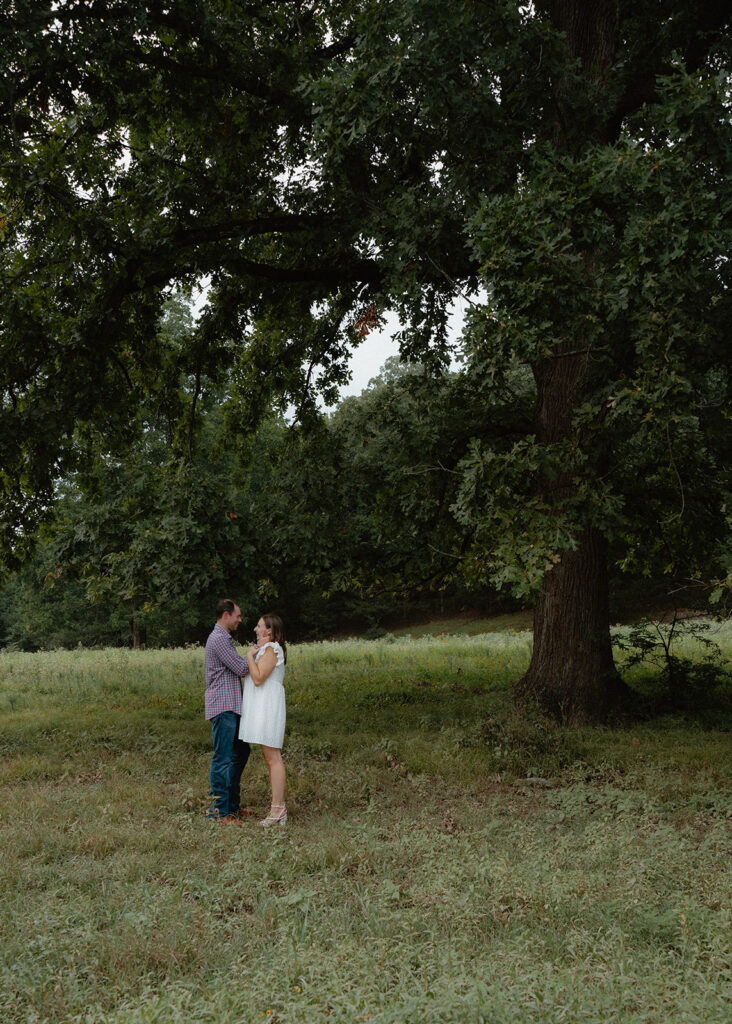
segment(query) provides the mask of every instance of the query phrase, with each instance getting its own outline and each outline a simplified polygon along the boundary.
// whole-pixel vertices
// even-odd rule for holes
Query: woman
[[[272,795],[270,813],[260,824],[264,829],[274,825],[284,826],[288,818],[284,799],[286,774],[281,755],[286,716],[285,696],[283,682],[287,654],[282,620],[278,615],[266,614],[261,617],[254,631],[258,642],[246,652],[249,672],[244,681],[239,739],[246,742],[260,744],[269,772]]]

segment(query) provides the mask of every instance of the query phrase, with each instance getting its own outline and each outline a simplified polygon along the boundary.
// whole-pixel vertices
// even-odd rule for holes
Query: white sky
[[[378,375],[387,359],[399,355],[399,347],[395,337],[399,329],[399,321],[393,314],[387,314],[384,326],[371,332],[351,355],[350,364],[352,378],[351,383],[341,389],[341,397],[358,396],[368,385],[371,379]],[[456,340],[462,330],[466,308],[470,300],[461,296],[456,301],[451,313],[451,336]]]
[[[350,364],[352,379],[350,383],[341,389],[341,397],[358,396],[368,385],[371,379],[377,376],[388,358],[399,354],[399,346],[394,336],[398,330],[398,322],[394,319],[382,328],[371,332],[351,355]]]
[[[399,355],[399,347],[396,336],[400,328],[399,321],[395,314],[387,313],[383,327],[371,331],[358,348],[353,351],[350,359],[351,381],[341,389],[339,397],[358,396],[366,389],[372,379],[377,376],[388,358]],[[465,312],[470,299],[462,296],[456,300],[451,315],[451,334],[455,340],[462,329]],[[194,299],[193,312],[195,317],[204,304],[208,289],[207,282],[203,281]]]

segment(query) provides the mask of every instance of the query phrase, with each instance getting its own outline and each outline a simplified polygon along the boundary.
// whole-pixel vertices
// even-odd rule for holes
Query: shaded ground
[[[476,612],[466,611],[457,615],[441,617],[431,617],[427,620],[391,630],[395,636],[436,636],[445,634],[458,635],[477,635],[494,632],[521,632],[533,629],[533,610],[523,610],[521,611],[491,616],[481,616]]]

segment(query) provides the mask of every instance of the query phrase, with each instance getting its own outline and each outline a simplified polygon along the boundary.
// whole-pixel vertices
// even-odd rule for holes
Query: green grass
[[[134,1024],[355,1021],[398,1022],[726,1022],[731,1016],[732,711],[724,693],[704,717],[669,715],[618,727],[565,731],[535,714],[519,715],[508,694],[530,657],[529,634],[490,635],[313,644],[292,648],[288,668],[288,830],[275,835],[211,824],[205,818],[211,732],[202,717],[202,651],[191,649],[159,652],[92,651],[0,655],[0,930],[0,1021]],[[243,777],[245,803],[265,811],[269,786],[257,749]],[[732,631],[716,637],[729,658]]]

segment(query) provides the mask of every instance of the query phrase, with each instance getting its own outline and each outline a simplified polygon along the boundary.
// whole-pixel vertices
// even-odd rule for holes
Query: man
[[[206,643],[205,654],[206,689],[205,694],[205,717],[212,722],[213,752],[210,770],[210,790],[212,801],[207,816],[225,822],[240,822],[240,779],[250,753],[249,744],[238,739],[242,700],[241,678],[249,672],[247,661],[237,653],[232,635],[241,623],[241,610],[231,599],[221,599],[216,606],[217,621]]]

